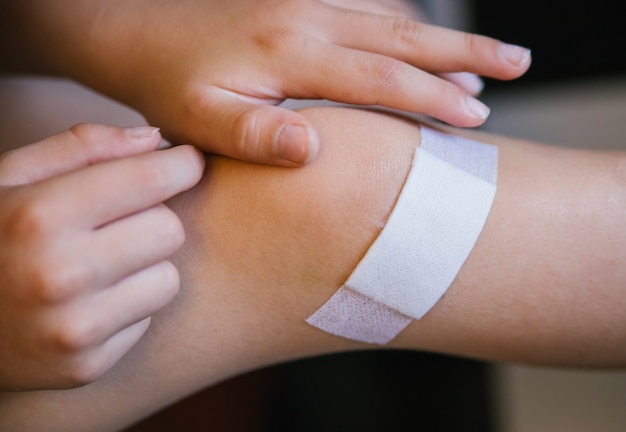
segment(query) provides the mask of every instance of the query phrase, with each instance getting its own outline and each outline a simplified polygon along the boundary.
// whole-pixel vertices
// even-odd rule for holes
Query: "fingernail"
[[[133,138],[138,139],[147,139],[153,137],[160,129],[155,127],[147,126],[142,126],[140,127],[130,127],[124,128],[126,134]]]
[[[490,109],[480,101],[468,95],[466,98],[466,103],[467,107],[472,115],[472,116],[483,120],[487,118],[490,113]]]
[[[499,51],[501,56],[507,61],[513,65],[517,67],[521,67],[527,64],[529,60],[532,52],[528,49],[520,46],[508,44],[502,43],[504,44],[500,44]]]
[[[282,159],[298,163],[306,163],[314,156],[317,151],[318,144],[318,140],[315,132],[302,125],[288,125],[282,129],[277,140],[277,156]]]

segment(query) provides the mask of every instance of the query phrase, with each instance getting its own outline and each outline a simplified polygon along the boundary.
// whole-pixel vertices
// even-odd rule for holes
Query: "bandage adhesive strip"
[[[385,226],[343,286],[319,309],[305,320],[311,325],[334,335],[374,344],[385,344],[392,340],[414,319],[420,319],[439,301],[453,281],[472,250],[488,217],[496,192],[498,157],[497,147],[436,131],[422,126],[422,144],[415,152],[411,168],[401,192]]]

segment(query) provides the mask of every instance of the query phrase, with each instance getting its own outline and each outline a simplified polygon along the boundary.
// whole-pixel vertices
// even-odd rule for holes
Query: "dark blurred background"
[[[626,57],[624,53],[624,43],[626,39],[626,2],[616,0],[572,1],[557,0],[553,1],[527,0],[508,1],[486,0],[470,0],[472,13],[473,28],[478,32],[531,48],[533,52],[533,64],[528,73],[517,82],[505,83],[490,82],[490,87],[518,86],[531,83],[596,78],[626,73]],[[454,0],[447,2],[454,4]]]
[[[202,392],[131,428],[128,432],[159,431],[307,432],[312,431],[340,432],[398,431],[402,430],[438,432],[458,431],[469,432],[497,432],[499,415],[494,393],[493,364],[426,353],[394,351],[375,351],[336,355],[295,362],[251,373]],[[467,29],[531,48],[533,52],[533,66],[526,76],[514,82],[503,83],[487,80],[486,94],[497,93],[539,84],[547,86],[584,79],[602,80],[626,73],[626,57],[623,51],[626,32],[626,2],[604,0],[584,1],[561,1],[431,0],[421,4],[440,24]]]

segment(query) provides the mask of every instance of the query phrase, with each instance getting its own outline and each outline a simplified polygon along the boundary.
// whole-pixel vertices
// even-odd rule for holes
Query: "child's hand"
[[[178,217],[161,203],[170,197],[193,186],[201,177],[203,158],[190,145],[154,152],[160,136],[153,128],[123,129],[93,125],[79,125],[66,132],[0,156],[0,389],[26,389],[71,387],[87,383],[102,375],[134,345],[146,330],[151,316],[172,299],[178,290],[178,272],[166,259],[182,245],[184,233]]]
[[[334,4],[340,7],[351,9],[369,13],[373,13],[385,16],[405,18],[424,23],[430,23],[429,19],[427,15],[420,5],[409,0],[324,0],[330,4]],[[445,72],[436,75],[459,86],[473,96],[480,94],[484,87],[484,83],[477,75],[467,72]]]
[[[257,162],[293,166],[306,162],[314,156],[318,145],[317,137],[310,123],[297,113],[274,106],[287,98],[319,98],[354,104],[377,105],[426,114],[457,126],[478,126],[485,121],[489,110],[461,87],[441,78],[440,74],[464,71],[500,79],[513,79],[523,74],[530,65],[529,51],[488,38],[425,24],[404,17],[398,1],[382,0],[228,0],[150,0],[95,2],[76,0],[72,12],[59,19],[50,17],[58,7],[57,1],[40,13],[56,25],[48,33],[47,55],[58,63],[58,70],[138,109],[153,124],[160,125],[169,141],[194,144],[208,151]],[[55,36],[60,27],[66,31],[63,37]]]

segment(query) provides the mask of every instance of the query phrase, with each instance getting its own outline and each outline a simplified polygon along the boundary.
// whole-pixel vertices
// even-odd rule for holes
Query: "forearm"
[[[125,425],[193,391],[248,370],[296,358],[371,346],[332,336],[306,324],[304,319],[318,308],[341,286],[382,228],[410,167],[411,156],[421,139],[416,124],[360,111],[321,109],[306,112],[319,129],[325,146],[318,160],[303,169],[292,170],[252,165],[219,158],[210,159],[203,184],[171,203],[187,225],[187,244],[175,261],[183,276],[183,289],[173,305],[154,317],[148,336],[116,369],[94,384],[73,391],[6,395],[0,401],[0,424],[27,425],[22,430],[37,430],[39,421],[50,430],[111,430]],[[567,366],[623,366],[626,362],[625,337],[626,233],[622,225],[626,208],[625,155],[552,148],[498,137],[480,136],[500,147],[498,192],[486,226],[471,255],[447,293],[423,319],[414,322],[389,345],[503,361],[529,362]]]

